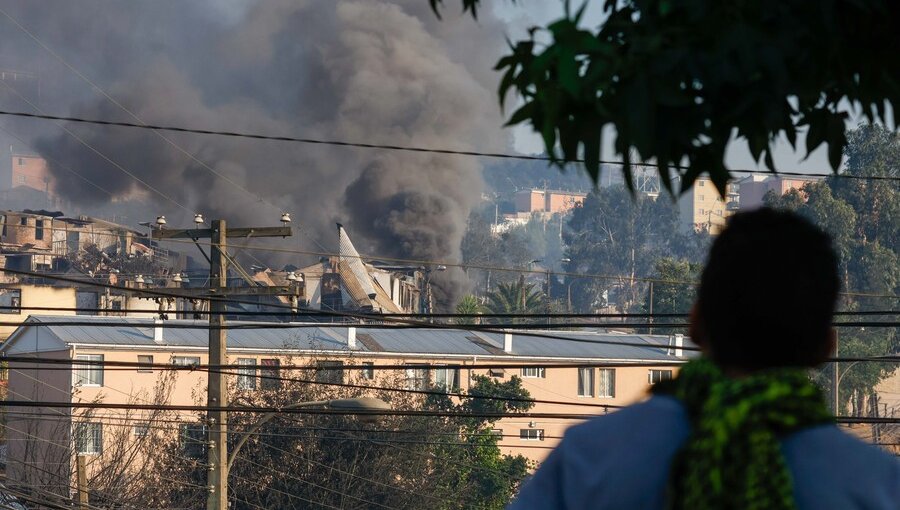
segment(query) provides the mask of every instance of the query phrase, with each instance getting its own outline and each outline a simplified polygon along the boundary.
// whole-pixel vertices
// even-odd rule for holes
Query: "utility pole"
[[[207,501],[207,510],[224,510],[228,509],[227,498],[227,413],[223,409],[227,404],[227,390],[226,377],[219,371],[208,371],[208,420],[209,434],[208,457],[209,470],[208,482],[210,494]],[[227,232],[225,220],[213,220],[211,224],[211,233],[209,283],[212,291],[223,291],[227,286],[227,263],[226,258]],[[225,304],[220,300],[211,300],[209,307],[209,365],[227,365],[225,318]]]
[[[85,455],[79,454],[76,458],[77,481],[78,503],[78,510],[87,510],[89,504],[86,469],[86,460]]]
[[[212,220],[210,229],[189,229],[177,230],[160,228],[153,232],[155,239],[189,238],[195,241],[202,238],[210,238],[209,273],[210,289],[194,289],[210,295],[209,336],[208,364],[213,365],[227,365],[227,342],[225,324],[225,302],[221,299],[227,295],[290,295],[296,291],[292,286],[264,288],[256,287],[227,289],[228,262],[234,260],[227,254],[227,238],[232,237],[248,238],[253,237],[286,237],[292,234],[284,215],[282,219],[284,227],[227,228],[225,220]],[[228,406],[226,375],[210,370],[208,374],[207,416],[208,428],[208,489],[207,510],[228,510],[228,444],[227,413],[223,409]]]
[[[839,416],[839,384],[840,380],[839,375],[839,362],[834,360],[833,365],[833,410],[835,416]],[[834,355],[836,359],[839,354],[839,338],[836,330],[835,333],[835,346]]]

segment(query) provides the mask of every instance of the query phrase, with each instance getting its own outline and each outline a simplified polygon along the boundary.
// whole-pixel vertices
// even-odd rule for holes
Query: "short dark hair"
[[[839,291],[838,259],[829,236],[809,221],[794,213],[764,208],[753,211],[739,213],[730,218],[728,225],[713,243],[701,280],[698,296],[699,325],[708,345],[713,360],[721,366],[755,369],[780,366],[812,366],[822,362]]]

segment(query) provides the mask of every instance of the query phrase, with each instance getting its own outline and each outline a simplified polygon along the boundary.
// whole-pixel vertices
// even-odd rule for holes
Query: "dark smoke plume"
[[[155,0],[120,2],[81,0],[74,2],[4,2],[0,5],[145,122],[380,143],[473,149],[498,149],[504,145],[490,68],[493,58],[501,52],[502,30],[486,11],[477,24],[466,18],[437,21],[425,0],[234,0],[230,2]],[[300,226],[331,249],[336,243],[332,223],[342,220],[362,253],[430,260],[456,259],[469,211],[481,197],[480,162],[469,158],[333,148],[165,133],[173,141],[224,176],[250,191],[241,191],[147,130],[69,126],[89,145],[152,185],[170,201],[147,189],[53,125],[30,128],[38,149],[114,193],[116,199],[151,200],[168,215],[189,225],[188,213],[203,212],[207,218],[223,217],[235,224],[273,224],[281,210],[289,211]],[[8,41],[0,50],[0,67],[38,67],[45,83],[40,106],[50,112],[133,121],[6,22]],[[112,199],[67,171],[51,165],[61,194],[80,203],[101,203]],[[437,281],[448,300],[466,285],[463,275],[450,272]],[[289,246],[316,249],[306,237]]]

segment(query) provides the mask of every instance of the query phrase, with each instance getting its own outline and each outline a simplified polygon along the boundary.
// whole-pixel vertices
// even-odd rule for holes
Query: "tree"
[[[547,309],[543,293],[535,289],[535,284],[526,284],[522,275],[517,281],[510,283],[499,283],[494,291],[488,293],[485,308],[489,313],[500,314],[529,314],[542,313]]]
[[[687,314],[693,305],[696,298],[696,286],[700,275],[701,265],[687,260],[666,257],[658,260],[654,267],[652,295],[649,289],[643,308],[646,313],[651,311],[655,314]],[[664,334],[671,332],[671,328],[654,328],[654,332]]]
[[[657,200],[641,195],[632,197],[621,187],[595,189],[590,193],[581,206],[575,209],[563,233],[567,248],[567,271],[572,272],[610,275],[606,279],[575,280],[578,284],[573,287],[573,300],[577,309],[588,311],[595,308],[594,304],[604,292],[613,287],[623,289],[623,297],[618,304],[626,311],[638,300],[638,287],[635,279],[649,274],[656,259],[672,252],[671,240],[676,237],[678,212],[671,200]]]
[[[258,429],[239,451],[230,473],[230,498],[234,509],[330,507],[345,508],[472,508],[501,509],[508,503],[529,470],[525,457],[502,455],[491,431],[495,418],[405,415],[379,417],[378,423],[368,424],[349,416],[281,413]],[[144,491],[133,506],[152,508],[201,508],[205,499],[206,458],[202,442],[197,449],[187,448],[183,437],[170,437],[158,443],[150,471],[142,484]],[[502,382],[475,376],[468,392],[453,397],[440,391],[426,395],[377,390],[365,393],[388,401],[395,410],[417,410],[479,414],[531,409],[533,403],[517,377]],[[291,403],[357,397],[364,393],[359,389],[303,382],[315,378],[315,368],[293,372],[298,381],[282,381],[281,387],[251,391],[231,390],[231,404],[282,408]],[[232,451],[240,433],[259,421],[260,414],[235,412],[229,418]],[[404,387],[401,372],[383,377],[380,387]],[[473,396],[511,397],[517,400],[481,400]],[[362,384],[369,382],[353,377],[348,382]]]
[[[799,132],[808,128],[806,142],[807,153],[827,142],[830,165],[837,171],[845,141],[844,123],[848,115],[839,106],[843,100],[858,106],[872,122],[885,118],[886,110],[900,101],[900,86],[893,48],[900,46],[900,36],[891,20],[900,19],[900,4],[889,0],[808,2],[803,0],[770,0],[742,3],[695,0],[605,0],[603,23],[595,30],[581,28],[584,5],[574,12],[567,7],[563,18],[532,30],[529,38],[512,44],[510,53],[499,60],[495,69],[504,72],[499,85],[500,103],[512,91],[522,104],[509,118],[508,125],[528,124],[543,137],[547,153],[558,166],[583,158],[587,172],[597,180],[604,126],[615,127],[614,150],[624,158],[626,182],[632,184],[630,165],[633,149],[640,160],[659,162],[662,185],[672,190],[671,174],[681,173],[681,190],[689,188],[698,176],[707,171],[723,197],[729,173],[724,164],[725,149],[735,133],[747,142],[753,156],[773,170],[772,145],[783,132],[793,146]],[[476,16],[481,0],[462,0],[463,8]],[[428,0],[437,14],[444,0]]]
[[[456,305],[455,312],[462,315],[472,315],[481,313],[482,307],[476,296],[470,294],[462,297]],[[478,319],[471,317],[460,317],[454,320],[459,324],[473,324],[477,323]]]

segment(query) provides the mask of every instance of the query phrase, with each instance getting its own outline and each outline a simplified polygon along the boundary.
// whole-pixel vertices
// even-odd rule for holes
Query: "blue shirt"
[[[644,402],[631,406],[609,415],[595,418],[568,430],[563,440],[525,484],[509,510],[552,509],[578,510],[645,509],[664,509],[664,492],[671,460],[690,434],[690,426],[686,411],[680,402],[670,397],[655,396]],[[783,439],[782,449],[794,482],[795,499],[799,510],[900,510],[900,460],[841,431],[832,424],[801,430]]]

